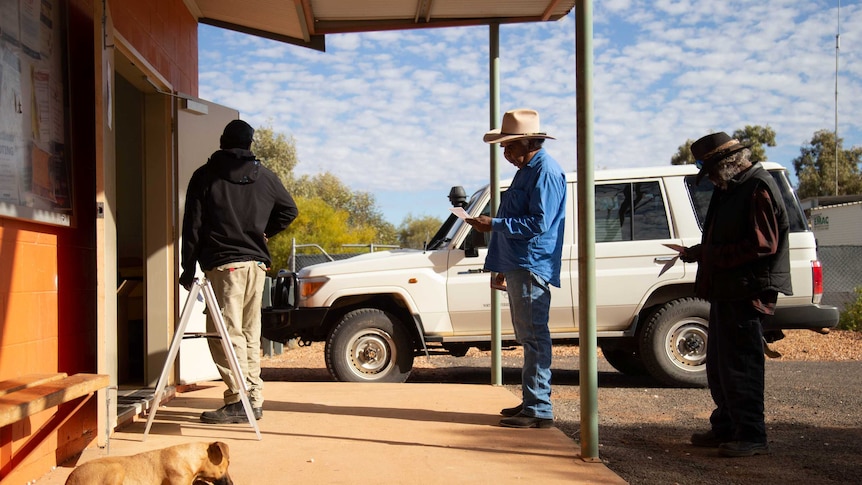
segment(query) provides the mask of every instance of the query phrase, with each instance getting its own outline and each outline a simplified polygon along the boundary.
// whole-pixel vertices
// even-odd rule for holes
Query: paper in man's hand
[[[660,271],[659,276],[661,276],[675,265],[675,263],[679,260],[679,256],[676,256],[671,259],[667,260],[664,265]]]
[[[461,207],[453,207],[449,209],[453,214],[454,214],[461,219],[468,219],[472,217]]]

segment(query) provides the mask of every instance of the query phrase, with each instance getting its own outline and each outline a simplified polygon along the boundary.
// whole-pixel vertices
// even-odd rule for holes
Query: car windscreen
[[[800,203],[783,170],[769,170],[779,189],[786,208],[791,232],[804,232],[809,230],[805,216]],[[686,176],[685,181],[697,218],[699,225],[702,231],[714,185],[705,176],[699,184],[695,184],[696,175]]]

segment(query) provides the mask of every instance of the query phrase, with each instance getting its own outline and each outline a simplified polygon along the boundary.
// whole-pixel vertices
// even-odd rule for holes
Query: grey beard
[[[723,190],[727,189],[729,181],[751,166],[748,156],[750,152],[747,148],[732,155],[726,159],[720,162],[713,175],[713,182],[716,187]]]

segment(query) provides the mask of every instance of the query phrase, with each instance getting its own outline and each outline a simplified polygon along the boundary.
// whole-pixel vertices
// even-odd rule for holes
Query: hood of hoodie
[[[221,179],[237,184],[247,184],[254,183],[258,177],[260,169],[260,163],[251,151],[238,148],[220,150],[214,153],[210,158],[207,163],[211,170]]]

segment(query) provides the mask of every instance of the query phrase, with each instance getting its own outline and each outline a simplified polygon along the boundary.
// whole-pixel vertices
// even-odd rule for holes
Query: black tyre
[[[601,339],[599,343],[603,356],[614,369],[628,376],[645,376],[649,374],[640,356],[640,350],[635,340],[627,338],[616,338],[612,339]]]
[[[455,357],[464,357],[470,349],[470,345],[462,343],[443,343],[443,348],[449,352],[449,354]]]
[[[667,385],[682,387],[703,387],[707,385],[706,366],[707,332],[710,305],[706,301],[695,298],[686,298],[668,302],[651,317],[642,331],[639,345],[641,358],[646,369],[654,378]]]
[[[332,376],[338,381],[355,382],[405,382],[412,369],[414,355],[411,340],[397,319],[382,310],[374,309],[358,309],[346,314],[330,333],[325,346],[325,357],[327,368]]]

